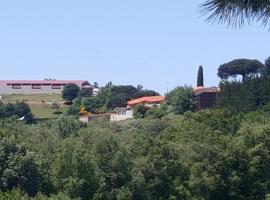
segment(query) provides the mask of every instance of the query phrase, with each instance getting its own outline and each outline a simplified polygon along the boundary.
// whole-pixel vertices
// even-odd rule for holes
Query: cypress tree
[[[203,67],[201,66],[199,66],[197,78],[197,87],[203,86],[202,87],[204,86],[203,73]]]

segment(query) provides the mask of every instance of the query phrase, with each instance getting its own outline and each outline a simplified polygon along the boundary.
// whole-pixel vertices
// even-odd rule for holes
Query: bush
[[[167,104],[173,107],[175,114],[182,114],[185,112],[190,111],[194,111],[195,109],[195,101],[193,95],[193,88],[189,86],[180,86],[169,92],[166,96]]]
[[[69,102],[67,103],[72,103],[73,100],[77,97],[78,97],[78,96],[80,92],[80,88],[75,84],[67,84],[64,88],[62,92],[62,98],[66,100],[67,101]]]
[[[133,111],[133,115],[135,119],[139,118],[143,118],[145,117],[148,110],[149,109],[142,104],[137,104],[139,105],[134,106]]]

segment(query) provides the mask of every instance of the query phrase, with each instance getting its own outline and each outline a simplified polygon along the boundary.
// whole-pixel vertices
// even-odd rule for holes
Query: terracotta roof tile
[[[146,97],[143,97],[131,100],[127,102],[129,106],[133,106],[137,104],[144,103],[159,103],[165,101],[165,97],[163,96],[150,96]]]
[[[195,95],[200,95],[198,94],[207,93],[205,92],[210,93],[216,93],[220,92],[220,88],[218,87],[197,87],[196,89],[195,87],[193,91]]]

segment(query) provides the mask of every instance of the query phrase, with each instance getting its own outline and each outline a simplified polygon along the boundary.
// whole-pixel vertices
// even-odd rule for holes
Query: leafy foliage
[[[35,122],[33,114],[32,114],[30,109],[28,105],[24,102],[17,102],[14,104],[9,104],[11,103],[5,104],[0,104],[0,118],[8,118],[13,116],[17,118],[21,118],[23,117],[25,122],[28,123],[33,123]]]
[[[80,90],[80,88],[75,84],[69,84],[65,85],[65,86],[62,92],[62,98],[71,103],[76,97],[78,97]]]
[[[28,200],[67,200],[71,199],[80,200],[136,200],[155,199],[174,200],[178,199],[197,200],[235,199],[244,200],[264,199],[269,198],[270,190],[270,123],[270,96],[269,92],[270,80],[266,73],[261,76],[243,82],[237,81],[223,81],[220,86],[222,91],[218,97],[218,104],[219,108],[215,108],[194,112],[194,104],[191,87],[179,87],[167,94],[167,104],[148,109],[141,105],[137,105],[134,109],[135,119],[119,123],[111,123],[105,119],[97,119],[86,125],[79,123],[76,117],[69,115],[62,115],[57,119],[29,125],[16,120],[15,105],[0,106],[5,112],[0,113],[4,116],[0,121],[0,199],[9,200],[17,199]],[[70,111],[78,112],[78,108],[83,104],[93,111],[106,108],[116,94],[115,90],[126,98],[130,98],[143,90],[141,86],[136,88],[111,85],[102,89],[97,97],[76,98],[73,102]]]
[[[195,107],[195,104],[193,94],[193,88],[189,86],[180,86],[169,92],[166,96],[167,104],[173,107],[174,112],[177,114],[182,114],[185,112],[190,111],[194,111]]]
[[[199,66],[197,77],[197,87],[203,86],[202,87],[204,86],[203,71],[203,67],[201,66]]]
[[[40,183],[42,178],[39,172],[38,166],[34,158],[31,154],[27,152],[25,148],[17,146],[14,141],[5,138],[0,141],[0,187],[0,191],[7,191],[17,187],[28,193],[31,196],[36,194],[39,188]]]
[[[146,115],[148,108],[146,107],[142,104],[137,104],[139,105],[134,106],[133,111],[133,115],[135,119],[140,118],[144,118]]]
[[[241,75],[242,77],[242,81],[244,81],[255,77],[263,70],[264,66],[262,63],[257,60],[243,59],[237,59],[230,62],[224,64],[219,67],[218,71],[218,75],[221,79],[225,79],[225,80],[231,77],[235,78],[237,75]]]
[[[102,107],[103,106],[102,101],[100,98],[94,96],[92,97],[83,98],[82,101],[82,106],[84,106],[87,111],[93,113],[97,113],[98,109]]]

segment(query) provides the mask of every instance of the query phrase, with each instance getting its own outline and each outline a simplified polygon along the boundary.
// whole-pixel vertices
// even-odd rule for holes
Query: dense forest
[[[267,61],[259,71],[245,72],[243,80],[233,79],[224,76],[220,84],[221,92],[218,96],[216,107],[195,112],[195,104],[192,94],[192,88],[185,86],[176,88],[167,95],[167,102],[163,106],[149,110],[143,115],[128,121],[112,123],[105,119],[97,119],[87,124],[82,124],[72,112],[61,115],[59,119],[40,122],[27,122],[18,121],[16,117],[23,103],[12,106],[13,115],[2,114],[9,111],[6,105],[1,105],[0,136],[0,199],[7,200],[21,199],[26,200],[66,200],[70,199],[81,200],[174,200],[182,199],[191,200],[208,200],[227,199],[244,200],[267,199],[270,191],[270,79]],[[219,72],[222,73],[228,69],[228,65],[221,65]],[[108,104],[112,105],[110,100]]]

